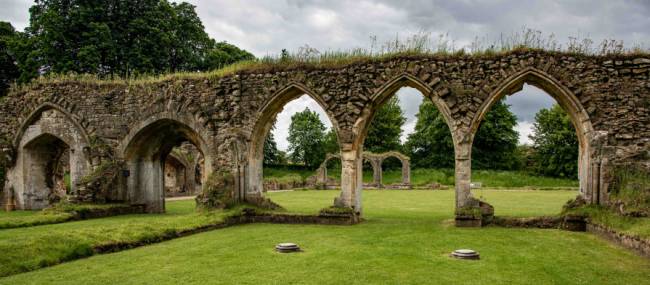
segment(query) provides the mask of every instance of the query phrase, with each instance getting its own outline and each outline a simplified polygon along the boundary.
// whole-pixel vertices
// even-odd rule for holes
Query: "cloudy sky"
[[[573,1],[543,0],[495,0],[491,1],[471,0],[438,1],[424,0],[369,0],[347,1],[319,0],[306,1],[290,0],[252,0],[248,1],[208,0],[188,0],[195,5],[208,33],[218,41],[228,41],[252,52],[257,56],[274,55],[284,48],[294,51],[303,46],[308,45],[321,51],[330,50],[344,50],[370,46],[372,35],[380,42],[423,32],[430,33],[434,39],[439,34],[448,34],[458,49],[467,46],[477,37],[491,43],[502,35],[507,36],[527,28],[541,31],[546,35],[554,34],[560,43],[566,44],[570,36],[591,39],[597,43],[605,39],[623,40],[627,47],[639,46],[645,49],[649,48],[650,32],[650,0],[577,0]],[[520,141],[526,142],[533,116],[538,109],[550,106],[553,101],[541,91],[532,87],[526,87],[523,91],[509,98],[508,102],[519,119]],[[33,1],[21,0],[0,0],[0,20],[11,22],[17,29],[23,29],[29,22],[28,8]],[[422,96],[412,89],[402,89],[398,94],[409,120],[405,127],[406,131],[414,125],[414,115]],[[305,108],[318,109],[314,102],[309,102],[308,98],[301,98],[286,106],[285,111],[278,116],[278,124],[288,126],[291,114]],[[277,128],[276,138],[280,147],[286,149],[286,134],[282,133],[286,128]]]

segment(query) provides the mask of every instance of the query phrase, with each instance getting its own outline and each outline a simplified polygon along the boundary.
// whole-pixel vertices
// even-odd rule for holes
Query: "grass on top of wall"
[[[257,73],[278,70],[321,68],[333,68],[358,63],[388,60],[401,57],[460,58],[471,57],[492,58],[513,53],[540,51],[551,53],[560,53],[572,56],[648,56],[650,51],[637,46],[626,48],[621,41],[608,39],[596,44],[590,38],[570,37],[566,44],[561,44],[553,34],[545,35],[541,31],[525,28],[520,31],[494,39],[476,37],[468,46],[457,46],[454,40],[447,34],[440,34],[435,38],[429,33],[420,32],[405,38],[398,38],[379,44],[376,37],[371,37],[370,47],[339,50],[319,51],[307,45],[294,52],[277,55],[269,55],[256,60],[238,62],[219,69],[206,72],[179,72],[156,75],[145,75],[129,78],[112,75],[103,76],[83,74],[49,74],[36,79],[29,83],[13,88],[19,90],[26,90],[34,84],[42,84],[70,82],[97,84],[116,84],[139,85],[151,83],[189,79],[207,79],[212,80],[238,73]]]

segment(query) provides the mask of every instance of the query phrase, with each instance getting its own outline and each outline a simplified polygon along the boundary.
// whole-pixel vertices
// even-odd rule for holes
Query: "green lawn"
[[[472,175],[472,181],[477,182],[481,182],[484,187],[531,188],[536,189],[559,188],[577,188],[579,185],[578,180],[547,177],[534,175],[525,172],[515,171],[473,170]],[[454,185],[454,169],[411,169],[411,184],[414,186],[427,186],[433,183],[439,183],[445,185]],[[264,178],[267,180],[275,180],[279,182],[302,181],[315,174],[315,171],[303,170],[291,170],[268,167],[264,169]],[[401,169],[391,169],[383,172],[383,184],[389,184],[402,183]],[[332,168],[328,170],[328,176],[336,180],[340,180],[340,168]],[[363,175],[363,181],[368,183],[372,182],[372,171],[364,168]]]
[[[91,255],[93,251],[93,247],[118,242],[130,242],[156,240],[166,233],[172,231],[179,231],[222,221],[226,213],[218,212],[203,214],[195,211],[195,204],[193,200],[167,202],[167,212],[163,214],[150,214],[128,215],[89,220],[31,227],[0,230],[0,276],[27,271],[73,259]],[[28,213],[23,212],[26,218],[32,219],[41,215],[37,213]]]
[[[100,255],[2,279],[0,284],[288,284],[650,284],[650,261],[615,246],[590,234],[554,230],[489,228],[454,228],[453,223],[454,191],[364,191],[365,222],[352,226],[252,224],[213,231],[113,254]],[[501,191],[483,190],[475,192],[494,205],[498,215],[519,216],[558,214],[563,203],[577,194],[572,191]],[[338,191],[295,191],[269,194],[272,199],[294,212],[312,213],[332,202]],[[0,233],[0,240],[19,240],[35,234],[43,234],[50,227],[70,227],[56,229],[74,236],[78,229],[102,229],[101,225],[72,226],[77,223],[28,228],[31,232]],[[161,214],[151,217],[117,217],[100,219],[110,224],[133,224],[129,230],[145,227],[159,219],[166,219]],[[448,253],[457,248],[473,248],[481,253],[481,261],[462,261],[449,258]],[[273,245],[285,241],[298,242],[305,252],[294,254],[278,254],[273,251]],[[80,223],[100,222],[95,220]]]
[[[41,211],[14,211],[8,212],[0,210],[0,229],[27,226],[46,224],[49,224],[67,221],[71,216],[70,214],[66,213],[45,213]]]

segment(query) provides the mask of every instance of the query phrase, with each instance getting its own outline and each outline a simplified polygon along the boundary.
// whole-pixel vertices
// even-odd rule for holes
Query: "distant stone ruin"
[[[362,156],[363,161],[367,161],[371,165],[373,172],[373,182],[369,184],[363,186],[381,189],[383,188],[402,189],[411,189],[410,174],[410,158],[402,153],[395,151],[390,151],[392,152],[378,153],[364,152]],[[397,184],[385,185],[383,182],[383,172],[382,165],[385,159],[389,158],[394,157],[400,161],[402,166],[402,182]],[[341,156],[338,154],[333,154],[331,153],[326,155],[325,159],[316,171],[316,187],[323,189],[331,189],[340,187],[340,184],[328,178],[327,166],[329,161],[336,159],[340,160]]]

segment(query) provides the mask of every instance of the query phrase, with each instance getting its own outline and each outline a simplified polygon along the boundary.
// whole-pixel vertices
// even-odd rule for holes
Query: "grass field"
[[[590,234],[555,230],[488,228],[454,228],[453,223],[453,191],[364,191],[364,223],[352,226],[251,224],[213,231],[113,254],[100,255],[2,279],[0,284],[269,284],[650,284],[650,262]],[[511,216],[551,215],[559,213],[562,204],[576,195],[575,191],[505,191],[483,190],[474,194],[481,195],[495,207],[498,215]],[[117,217],[33,228],[0,231],[0,241],[8,243],[7,238],[15,242],[33,235],[44,235],[53,231],[76,236],[79,230],[86,233],[92,230],[113,236],[105,225],[132,224],[127,230],[146,227],[158,220],[165,220],[164,214],[147,216]],[[268,194],[271,198],[293,212],[312,213],[332,202],[338,191],[295,191]],[[462,261],[449,258],[448,253],[457,248],[473,248],[481,253],[481,261]],[[273,245],[286,241],[299,243],[305,251],[297,254],[278,254],[273,251]],[[184,201],[179,203],[179,208],[187,207]],[[40,254],[36,250],[22,254]],[[195,218],[190,211],[183,215]]]
[[[166,214],[151,214],[127,215],[82,221],[22,228],[0,230],[0,276],[32,270],[61,262],[91,255],[94,247],[117,242],[130,242],[156,240],[169,231],[179,231],[222,221],[226,213],[220,212],[205,214],[196,212],[194,201],[188,200],[167,203]],[[26,218],[34,219],[42,215],[38,212],[16,212],[9,215],[21,215]]]
[[[533,175],[525,172],[517,171],[472,170],[472,181],[482,183],[484,187],[503,187],[514,188],[525,187],[537,189],[556,188],[577,188],[579,185],[578,180],[547,177]],[[414,186],[426,186],[436,182],[445,185],[454,185],[454,169],[411,169],[411,184]],[[268,167],[264,169],[264,176],[265,180],[275,180],[279,182],[302,181],[315,174],[315,171],[307,170],[290,170],[278,168],[270,168]],[[391,169],[383,172],[383,183],[388,184],[401,183],[401,169]],[[328,170],[328,175],[336,180],[340,180],[340,169],[332,168]],[[363,181],[367,183],[372,182],[372,170],[363,169]]]

